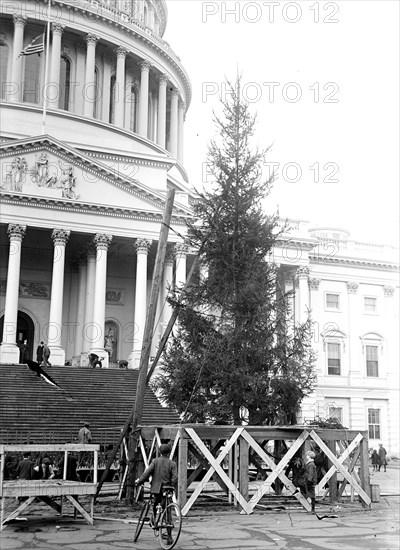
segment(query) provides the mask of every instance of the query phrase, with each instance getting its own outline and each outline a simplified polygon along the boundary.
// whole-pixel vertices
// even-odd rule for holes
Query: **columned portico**
[[[54,365],[65,365],[65,351],[62,347],[61,343],[62,331],[62,312],[63,300],[64,278],[65,254],[65,247],[70,234],[70,230],[58,229],[54,229],[51,236],[54,244],[53,269],[52,280],[48,338],[48,343],[51,353],[51,357],[50,362]]]
[[[23,49],[24,35],[24,30],[27,19],[25,17],[18,15],[13,15],[14,25],[14,30],[13,49],[11,71],[11,81],[8,95],[7,96],[9,100],[17,102],[22,101],[22,63],[23,57],[19,55]]]
[[[142,136],[147,138],[148,128],[148,115],[149,93],[149,73],[151,65],[148,61],[144,61],[140,64],[141,70],[140,89],[139,96],[138,129],[138,133]]]
[[[145,239],[138,239],[135,243],[137,256],[136,275],[135,300],[134,333],[133,339],[134,338],[132,354],[129,359],[129,364],[131,368],[138,368],[140,359],[144,333],[144,328],[146,320],[147,294],[147,264],[148,254],[152,241]]]
[[[93,117],[94,113],[94,105],[96,97],[95,66],[95,57],[96,45],[99,38],[89,33],[86,37],[87,48],[86,53],[85,85],[83,92],[84,94],[84,115],[86,116]]]
[[[22,241],[26,231],[26,226],[10,224],[7,230],[10,242],[6,293],[3,334],[2,341],[0,348],[0,362],[5,363],[19,363],[19,358],[20,352],[16,342],[16,336],[18,309],[19,288],[20,274],[21,252]]]
[[[58,23],[52,23],[52,39],[50,80],[46,92],[48,97],[49,105],[54,108],[58,107],[59,99],[61,95],[60,82],[60,71],[61,49],[61,40],[64,27]]]
[[[108,368],[109,358],[108,354],[104,348],[104,340],[105,308],[106,286],[107,264],[107,254],[109,246],[112,240],[112,236],[105,234],[95,234],[94,241],[96,248],[96,265],[94,293],[93,322],[92,344],[90,352],[104,358],[103,363],[103,367]]]

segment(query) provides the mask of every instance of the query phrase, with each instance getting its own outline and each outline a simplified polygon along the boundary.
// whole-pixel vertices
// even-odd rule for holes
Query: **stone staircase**
[[[27,365],[12,365],[0,364],[0,443],[7,444],[44,443],[71,443],[76,441],[78,432],[84,422],[89,422],[94,443],[112,444],[120,432],[134,404],[138,374],[137,370],[107,369],[94,369],[71,367],[48,367],[43,369],[62,389],[52,386],[29,369]],[[162,406],[153,392],[148,388],[145,395],[142,425],[163,425],[179,423],[179,417],[168,408]]]

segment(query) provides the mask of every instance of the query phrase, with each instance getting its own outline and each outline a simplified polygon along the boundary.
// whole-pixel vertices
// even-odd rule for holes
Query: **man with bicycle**
[[[153,517],[155,518],[158,504],[163,504],[163,498],[162,489],[164,485],[170,485],[176,487],[178,479],[176,463],[168,458],[168,456],[171,452],[171,447],[167,444],[162,444],[159,449],[161,456],[153,460],[150,465],[140,477],[135,480],[135,484],[140,486],[152,476],[150,491],[153,496]],[[171,539],[167,541],[168,545],[172,543],[171,535],[169,533],[167,538]]]

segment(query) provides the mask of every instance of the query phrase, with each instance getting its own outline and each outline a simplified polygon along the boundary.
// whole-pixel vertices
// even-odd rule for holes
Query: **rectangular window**
[[[366,357],[367,377],[378,377],[378,346],[366,345]]]
[[[328,361],[328,375],[340,375],[341,373],[340,344],[336,343],[327,343]]]
[[[329,418],[334,420],[343,425],[343,409],[340,407],[329,407]]]
[[[377,298],[373,297],[364,297],[364,311],[367,313],[376,313],[377,311]]]
[[[334,309],[339,310],[340,304],[339,298],[339,294],[327,293],[326,296],[326,308],[329,309]]]
[[[380,409],[368,409],[368,425],[369,439],[381,439],[380,413]]]

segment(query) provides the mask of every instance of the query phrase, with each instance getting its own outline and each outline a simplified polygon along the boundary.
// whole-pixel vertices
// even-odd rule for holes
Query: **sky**
[[[215,131],[213,112],[220,113],[220,99],[226,97],[226,80],[234,81],[238,72],[242,79],[243,98],[257,117],[257,127],[253,142],[255,147],[269,148],[266,171],[274,169],[277,177],[272,191],[266,202],[266,210],[272,212],[279,208],[280,216],[311,221],[311,226],[327,226],[348,229],[355,240],[398,245],[399,225],[399,4],[396,0],[279,1],[233,1],[167,0],[168,22],[165,37],[182,62],[192,82],[192,101],[186,117],[184,163],[193,186],[199,188],[208,181],[205,167],[207,146]]]

